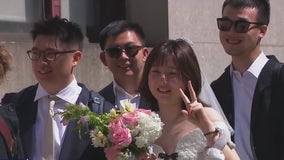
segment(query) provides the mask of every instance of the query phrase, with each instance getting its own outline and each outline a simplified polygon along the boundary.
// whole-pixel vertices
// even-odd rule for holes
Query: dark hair
[[[7,71],[9,71],[11,66],[10,66],[12,61],[12,57],[10,53],[1,46],[0,47],[0,81],[1,83],[3,79],[6,75]]]
[[[270,4],[269,0],[225,0],[223,4],[222,11],[223,14],[224,8],[228,5],[229,5],[236,8],[254,8],[258,9],[257,17],[257,21],[264,24],[268,25],[270,20]]]
[[[169,40],[161,43],[154,47],[149,54],[146,60],[143,73],[141,82],[139,87],[139,91],[141,95],[149,104],[152,110],[156,111],[158,110],[157,101],[150,91],[148,84],[148,77],[150,70],[154,64],[164,65],[167,61],[167,58],[170,57],[174,60],[173,61],[181,75],[183,82],[186,87],[185,93],[190,99],[189,92],[187,86],[188,80],[191,80],[192,84],[197,96],[200,94],[201,88],[201,74],[199,64],[196,56],[192,48],[189,43],[182,39],[175,40]]]
[[[49,35],[57,37],[60,41],[67,44],[74,45],[80,50],[82,51],[83,45],[83,41],[84,37],[79,25],[75,24],[76,23],[71,22],[64,18],[55,17],[53,18],[37,22],[34,24],[33,28],[30,33],[31,33],[33,41],[35,40],[38,35]]]
[[[114,21],[109,24],[100,32],[99,37],[100,47],[102,51],[103,49],[104,51],[106,42],[109,37],[115,37],[122,33],[126,31],[131,31],[135,32],[138,37],[143,45],[145,45],[145,37],[144,32],[140,25],[136,23],[131,22],[124,20],[117,20],[119,21]]]

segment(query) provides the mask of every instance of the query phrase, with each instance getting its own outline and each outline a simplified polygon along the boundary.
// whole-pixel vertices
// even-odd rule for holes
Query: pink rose
[[[123,113],[122,120],[125,124],[130,126],[133,127],[137,125],[138,124],[138,120],[139,118],[136,112],[132,112],[124,114]]]
[[[118,119],[116,119],[109,123],[108,128],[109,128],[109,132],[113,133],[114,132],[115,132],[117,128],[125,128],[125,125],[119,117]]]
[[[152,111],[151,113],[151,110],[141,109],[135,109],[134,112],[141,112],[147,114],[147,115],[151,115]]]
[[[110,141],[118,148],[122,148],[127,146],[131,143],[132,139],[129,129],[125,127],[126,126],[122,123],[121,119],[114,120],[116,121],[110,123],[109,126],[110,133],[109,134]]]
[[[116,160],[117,159],[119,150],[114,146],[110,147],[108,147],[104,149],[105,155],[106,153],[106,158],[109,160]]]

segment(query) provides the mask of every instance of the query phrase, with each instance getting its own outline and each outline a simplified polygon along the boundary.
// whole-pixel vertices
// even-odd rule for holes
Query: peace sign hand
[[[196,93],[195,92],[192,85],[191,81],[188,81],[188,87],[190,95],[192,102],[189,99],[184,93],[181,88],[180,90],[179,88],[179,93],[184,102],[186,106],[186,110],[182,110],[182,112],[189,121],[193,123],[203,131],[204,133],[209,131],[212,130],[212,126],[214,130],[214,128],[213,124],[207,115],[203,106],[200,102],[197,101]]]

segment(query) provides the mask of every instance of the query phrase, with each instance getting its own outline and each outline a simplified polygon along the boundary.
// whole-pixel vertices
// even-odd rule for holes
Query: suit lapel
[[[252,105],[251,118],[251,125],[252,129],[254,129],[253,127],[256,121],[257,115],[258,115],[257,112],[261,111],[261,110],[265,112],[267,110],[269,110],[269,104],[265,104],[265,103],[269,103],[262,97],[269,97],[270,95],[272,77],[274,66],[277,61],[278,60],[274,57],[269,57],[270,59],[265,65],[262,70],[258,78],[256,86],[254,93]],[[267,108],[260,108],[260,106],[263,106]]]
[[[225,70],[225,71],[221,76],[219,79],[212,83],[212,88],[221,106],[223,111],[231,126],[234,128],[234,102],[232,85],[231,81],[230,70],[230,66],[228,66]]]
[[[227,112],[226,114],[229,122],[231,126],[234,126],[234,101],[233,90],[231,80],[232,82],[230,72],[229,66],[226,70],[225,75],[224,84],[227,84],[224,87],[223,95],[225,96],[224,101],[225,106],[224,109],[225,111],[223,112]]]
[[[61,148],[59,160],[76,159],[80,159],[80,158],[88,145],[90,144],[90,139],[87,133],[86,135],[85,132],[87,130],[82,130],[81,134],[82,132],[81,140],[78,134],[77,127],[77,123],[74,121],[70,122],[69,121],[68,127],[67,125],[66,129],[63,142]],[[80,94],[76,103],[78,104],[81,102],[85,104],[88,104],[89,96],[89,91],[83,84],[79,84],[82,88],[82,90]]]
[[[23,148],[26,155],[26,156],[31,158],[33,154],[33,150],[34,146],[32,146],[34,139],[33,140],[34,134],[34,129],[36,120],[37,112],[37,102],[38,101],[34,102],[35,92],[36,94],[37,85],[36,85],[29,88],[21,93],[19,94],[23,94],[20,98],[16,105],[17,114],[19,119],[20,127],[20,134],[22,141]]]
[[[103,96],[104,97],[106,101],[110,102],[111,104],[115,106],[115,97],[113,89],[113,83],[110,83],[110,84],[100,91],[99,90],[99,94]]]

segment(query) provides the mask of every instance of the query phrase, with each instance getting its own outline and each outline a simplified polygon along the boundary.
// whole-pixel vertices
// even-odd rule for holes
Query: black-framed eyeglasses
[[[256,26],[264,25],[264,23],[258,22],[251,22],[244,20],[240,20],[234,21],[227,18],[217,18],[217,25],[219,30],[224,31],[229,31],[233,25],[234,27],[234,31],[238,33],[245,33],[249,31],[250,29],[250,25],[253,24],[258,25]]]
[[[115,58],[119,58],[121,56],[122,52],[124,52],[130,57],[134,57],[139,53],[137,52],[145,46],[128,45],[130,46],[127,46],[123,47],[123,48],[119,46],[115,46],[105,49],[105,51],[110,57]]]
[[[57,55],[61,54],[72,53],[72,52],[76,52],[78,50],[74,50],[60,51],[46,51],[32,50],[28,50],[27,52],[28,56],[32,61],[36,61],[42,58],[43,58],[44,61],[55,61],[57,56]]]

